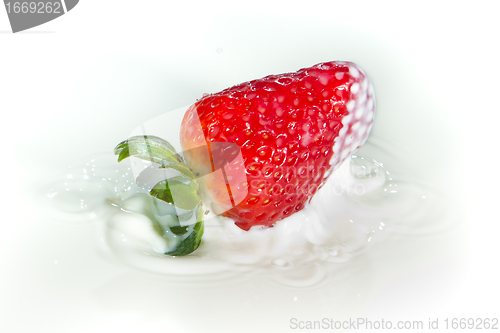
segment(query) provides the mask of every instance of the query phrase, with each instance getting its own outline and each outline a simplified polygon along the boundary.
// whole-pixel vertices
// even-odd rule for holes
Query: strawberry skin
[[[325,182],[329,175],[348,157],[366,141],[373,123],[375,108],[375,99],[372,84],[363,70],[353,63],[339,61],[322,63],[291,73],[269,76],[237,85],[214,94],[205,95],[187,110],[182,123],[180,135],[185,157],[192,170],[198,175],[205,175],[201,183],[213,207],[218,207],[219,214],[233,219],[241,229],[247,230],[256,225],[269,226],[303,208]],[[222,143],[230,143],[239,149],[218,148]]]

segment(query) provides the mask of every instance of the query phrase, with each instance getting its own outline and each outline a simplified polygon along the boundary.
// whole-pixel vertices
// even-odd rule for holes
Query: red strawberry
[[[187,110],[181,126],[181,143],[187,162],[196,175],[206,175],[200,182],[212,204],[223,215],[233,219],[240,228],[248,230],[255,225],[271,226],[276,222],[302,209],[324,183],[330,174],[349,156],[366,141],[373,123],[375,106],[374,92],[370,81],[362,69],[350,62],[326,62],[292,73],[273,75],[240,84],[217,93],[204,96]]]

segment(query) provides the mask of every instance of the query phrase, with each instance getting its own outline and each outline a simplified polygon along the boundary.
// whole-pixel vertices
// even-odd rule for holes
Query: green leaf
[[[153,136],[135,136],[119,143],[114,149],[115,155],[119,155],[118,162],[119,162],[128,157],[133,156],[149,161],[157,163],[165,167],[175,164],[183,163],[183,160],[181,156],[177,154],[173,146],[163,139]]]
[[[128,142],[133,142],[147,140],[153,143],[164,146],[174,152],[176,152],[175,148],[167,141],[159,137],[151,135],[145,135],[141,136],[134,136],[128,139],[123,141],[116,146],[115,150],[119,150],[122,149],[130,143]]]
[[[181,256],[189,254],[196,250],[199,246],[204,232],[203,213],[203,210],[200,203],[198,207],[197,222],[194,226],[191,232],[179,245],[175,250],[165,253],[166,254],[172,256]]]
[[[174,181],[180,182],[191,187],[195,190],[197,190],[199,187],[198,183],[194,180],[186,177],[183,175],[179,175],[168,179],[169,182]]]
[[[172,226],[174,227],[170,227],[170,230],[176,235],[184,235],[188,230],[188,226]]]
[[[191,220],[194,214],[194,212],[193,210],[186,213],[179,215],[178,216],[179,222],[184,225]]]
[[[182,163],[178,163],[176,164],[169,165],[164,167],[166,168],[170,168],[178,171],[183,175],[189,178],[194,180],[196,178],[192,172],[186,164]]]
[[[193,210],[200,202],[200,197],[197,192],[196,188],[193,188],[193,186],[187,185],[177,180],[170,179],[169,181],[165,180],[160,182],[153,187],[150,192],[151,195],[159,199],[173,204],[177,207],[184,210]]]
[[[129,149],[128,146],[124,148],[119,152],[118,162],[122,161],[124,159],[129,157],[130,155]]]
[[[198,208],[197,221],[198,221],[192,230],[196,231],[197,235],[195,239],[196,248],[198,247],[201,242],[202,237],[204,232],[204,221],[203,223],[204,211],[201,202]]]
[[[178,208],[188,212],[178,215],[180,224],[185,224],[170,227],[167,225],[162,225],[157,221],[156,231],[162,235],[168,229],[177,236],[182,237],[182,241],[176,249],[165,254],[175,256],[181,256],[189,254],[196,250],[199,246],[204,232],[203,213],[202,204],[198,190],[199,186],[193,173],[185,164],[182,158],[168,142],[158,137],[152,136],[135,136],[119,143],[114,149],[115,155],[118,155],[118,162],[129,157],[134,156],[138,158],[160,164],[162,168],[170,168],[178,171],[180,175],[162,181],[156,184],[150,191],[150,195],[158,199],[173,205]]]

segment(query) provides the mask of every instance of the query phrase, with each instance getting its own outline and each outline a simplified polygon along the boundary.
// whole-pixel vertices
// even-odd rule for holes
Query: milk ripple
[[[247,232],[236,227],[231,220],[211,213],[206,216],[204,237],[200,248],[192,254],[185,257],[171,257],[161,254],[171,248],[175,240],[157,232],[156,223],[167,223],[176,216],[166,211],[162,204],[168,205],[148,195],[148,190],[137,185],[131,169],[139,166],[131,164],[144,163],[143,169],[149,166],[140,160],[125,161],[119,164],[111,154],[100,154],[88,162],[73,168],[50,186],[45,195],[60,218],[68,222],[98,221],[101,225],[109,251],[122,261],[137,268],[174,277],[188,276],[192,279],[205,279],[209,276],[215,279],[231,276],[254,274],[264,274],[277,283],[296,288],[318,285],[327,280],[330,272],[335,271],[337,266],[350,261],[392,234],[436,232],[432,225],[421,226],[426,216],[436,214],[436,193],[411,181],[403,179],[394,179],[381,163],[365,156],[354,155],[341,166],[328,180],[306,208],[279,222],[272,228],[265,229],[256,227]]]

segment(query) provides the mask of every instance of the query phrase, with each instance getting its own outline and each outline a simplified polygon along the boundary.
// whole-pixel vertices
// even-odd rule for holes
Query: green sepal
[[[178,208],[187,212],[178,215],[180,225],[168,227],[172,233],[183,239],[175,250],[165,253],[171,256],[183,256],[191,253],[199,247],[204,230],[202,202],[198,190],[199,186],[193,173],[185,163],[180,155],[176,152],[175,148],[166,141],[158,137],[157,136],[135,136],[121,142],[115,147],[114,152],[118,157],[118,162],[132,156],[145,160],[160,164],[160,168],[168,168],[176,170],[180,174],[176,176],[158,183],[150,190],[149,194],[158,199],[173,205]],[[158,226],[157,231],[164,231],[163,227]]]
[[[172,256],[183,256],[191,253],[199,247],[204,231],[203,215],[203,211],[201,203],[198,208],[197,218],[197,222],[194,226],[189,236],[184,239],[175,250],[165,253],[166,254]]]
[[[163,168],[170,168],[175,170],[179,172],[183,175],[190,179],[194,180],[196,178],[193,173],[186,164],[182,163],[176,163],[178,164],[174,164],[163,166]]]
[[[156,145],[161,145],[174,152],[176,152],[175,148],[167,141],[159,137],[151,135],[143,135],[141,136],[135,136],[128,138],[130,139],[125,140],[120,143],[115,147],[115,151],[120,150],[126,147],[129,143],[140,142],[146,140]]]
[[[179,236],[180,235],[184,235],[188,230],[188,226],[172,226],[174,227],[170,227],[170,229],[174,234]]]
[[[130,156],[129,147],[127,146],[118,152],[119,157],[118,155],[118,162],[120,162],[124,159]],[[115,149],[115,155],[117,151]]]
[[[175,205],[177,207],[184,210],[193,210],[200,202],[200,197],[198,193],[196,188],[192,185],[187,185],[180,181],[172,179],[164,180],[156,184],[150,192],[151,195],[159,199]]]
[[[183,175],[179,175],[171,178],[168,178],[168,181],[171,182],[173,181],[180,182],[188,186],[189,186],[195,190],[198,190],[199,186],[197,182],[195,180],[188,178]]]
[[[175,148],[166,141],[160,138],[152,136],[135,136],[119,143],[114,150],[115,155],[118,155],[118,162],[122,161],[122,160],[131,156],[134,156],[141,159],[157,163],[165,167],[167,167],[174,164],[183,163],[181,156],[176,153]]]

